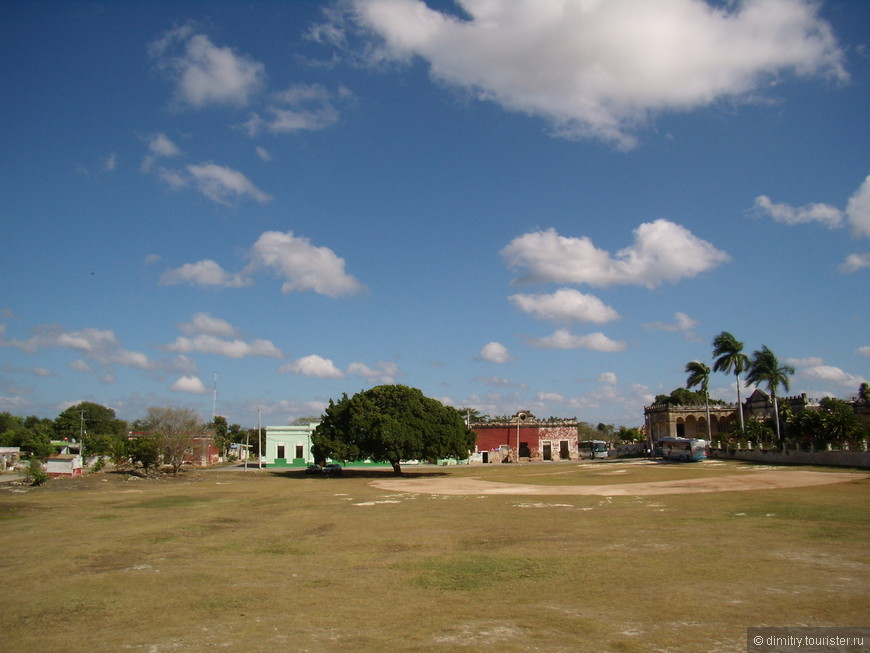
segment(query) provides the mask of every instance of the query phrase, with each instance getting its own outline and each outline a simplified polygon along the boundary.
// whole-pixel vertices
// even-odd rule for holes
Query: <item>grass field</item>
[[[747,626],[867,626],[870,613],[870,479],[858,471],[854,481],[816,487],[659,496],[448,496],[379,490],[369,483],[392,474],[371,470],[347,473],[341,478],[308,477],[297,471],[187,471],[175,479],[143,480],[112,472],[53,482],[44,488],[0,488],[0,651],[343,651],[745,651]],[[678,478],[754,473],[751,465],[709,461],[695,465],[649,465],[602,463],[407,469],[410,478],[431,474],[540,485],[637,483]]]

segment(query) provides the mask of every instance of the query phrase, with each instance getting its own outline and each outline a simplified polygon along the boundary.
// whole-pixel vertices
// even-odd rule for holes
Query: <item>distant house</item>
[[[265,460],[268,465],[279,467],[288,467],[293,466],[300,467],[315,462],[311,450],[311,435],[320,422],[316,421],[309,424],[299,425],[266,426]]]
[[[183,460],[184,465],[205,466],[220,463],[220,453],[213,435],[209,434],[191,435],[191,447],[185,453]]]
[[[12,468],[20,461],[20,447],[0,447],[0,472],[6,471],[7,469]]]
[[[68,477],[81,476],[83,472],[82,456],[75,454],[55,454],[48,457],[45,465],[46,473],[51,477]]]
[[[578,444],[578,423],[576,418],[540,421],[525,411],[521,411],[504,422],[471,423],[470,428],[476,435],[476,451],[472,457],[473,461],[485,463],[501,462],[506,459],[513,461],[526,459],[532,461],[579,460],[580,456]]]

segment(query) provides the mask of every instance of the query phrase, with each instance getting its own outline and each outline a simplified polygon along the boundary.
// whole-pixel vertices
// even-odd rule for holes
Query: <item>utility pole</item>
[[[80,449],[80,455],[82,458],[82,463],[84,466],[84,452],[85,454],[84,445],[84,438],[83,440],[84,432],[84,409],[80,409],[80,437],[79,441]]]
[[[258,454],[259,468],[262,469],[263,459],[262,444],[261,421],[261,409],[258,409]]]

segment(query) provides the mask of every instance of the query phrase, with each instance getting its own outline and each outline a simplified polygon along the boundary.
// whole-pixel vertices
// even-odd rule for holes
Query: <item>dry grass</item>
[[[368,485],[377,472],[367,471],[336,478],[312,478],[296,472],[188,472],[173,481],[125,481],[122,475],[98,474],[79,481],[59,481],[24,493],[0,492],[0,619],[4,651],[267,651],[745,651],[745,628],[762,625],[862,625],[870,611],[870,481],[804,488],[657,497],[443,496],[385,492]],[[507,482],[548,484],[637,482],[747,472],[740,464],[719,463],[714,466],[542,465],[410,470],[410,474],[453,474]]]

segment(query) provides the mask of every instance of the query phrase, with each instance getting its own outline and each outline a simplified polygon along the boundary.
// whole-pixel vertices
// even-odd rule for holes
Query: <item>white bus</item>
[[[704,439],[681,438],[674,438],[669,437],[660,439],[657,446],[662,458],[672,460],[684,462],[699,461],[706,459],[706,453],[707,443]]]
[[[608,458],[608,446],[606,441],[598,440],[590,440],[588,441],[578,441],[578,447],[580,458]]]

